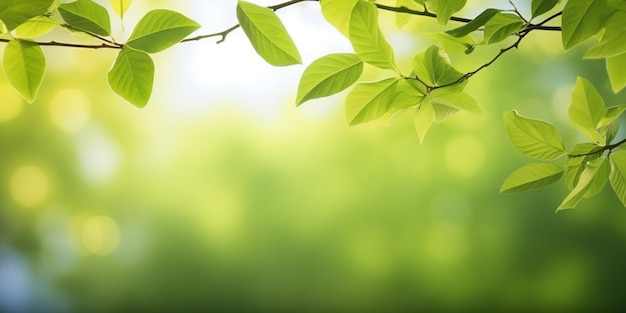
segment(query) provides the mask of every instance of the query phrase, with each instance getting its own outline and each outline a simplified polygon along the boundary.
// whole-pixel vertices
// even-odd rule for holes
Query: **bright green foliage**
[[[164,50],[179,42],[187,36],[200,28],[199,24],[192,20],[177,12],[168,10],[158,9],[149,12],[139,21],[128,40],[127,45],[131,48],[149,53],[156,53]]]
[[[605,171],[601,170],[603,168],[607,158],[603,157],[588,162],[580,176],[578,183],[570,193],[557,208],[557,212],[564,209],[574,208],[586,195],[596,183],[596,181],[606,181],[608,178]]]
[[[436,104],[442,106],[453,108],[457,110],[463,110],[473,114],[479,117],[484,118],[484,113],[476,100],[470,95],[464,92],[444,94],[432,98],[431,101],[434,105]]]
[[[541,160],[551,160],[559,158],[565,154],[565,149],[563,141],[560,135],[554,126],[543,121],[535,120],[520,116],[516,111],[512,111],[504,113],[504,120],[508,136],[514,146],[521,152],[529,157]]]
[[[473,52],[476,45],[476,42],[473,36],[468,34],[460,37],[456,37],[451,35],[447,33],[432,33],[428,36],[438,41],[444,51],[450,53],[463,52],[467,54]]]
[[[353,9],[359,0],[320,0],[320,4],[322,13],[325,19],[345,36],[349,37],[350,20],[350,16]]]
[[[132,0],[110,0],[110,4],[113,9],[119,16],[123,18],[125,12],[127,11],[131,4]]]
[[[75,29],[94,34],[104,36],[111,36],[111,29],[108,11],[103,7],[91,0],[77,0],[76,2],[61,4],[58,9],[65,22]]]
[[[435,121],[435,112],[431,103],[429,102],[424,102],[415,110],[413,119],[416,131],[419,137],[421,144],[424,140],[425,136],[432,126]]]
[[[0,3],[0,20],[4,23],[8,30],[12,30],[29,19],[46,13],[49,8],[53,4],[53,0],[2,0]]]
[[[485,10],[470,22],[457,28],[445,32],[451,35],[457,37],[462,37],[472,32],[477,30],[488,22],[502,10],[490,8]]]
[[[118,55],[113,66],[108,74],[108,82],[112,89],[119,95],[137,107],[144,107],[148,102],[150,98],[153,86],[154,72],[154,65],[152,60],[148,54],[128,48],[124,48]]]
[[[9,83],[29,102],[33,102],[35,99],[46,69],[46,61],[45,56],[40,46],[33,42],[24,40],[11,40],[7,46],[4,53],[3,63],[6,76]]]
[[[44,16],[40,16],[31,19],[22,24],[15,29],[15,33],[17,37],[22,38],[34,38],[45,34],[49,32],[53,29],[61,24],[60,22],[51,18]]]
[[[606,57],[610,57],[626,53],[626,40],[624,40],[624,35],[626,32],[626,10],[619,10],[613,14],[604,26],[605,28],[601,38],[600,44],[593,47],[586,53],[585,57],[595,58]]]
[[[608,162],[606,157],[602,157],[601,160],[600,165],[590,184],[588,191],[584,195],[585,198],[589,198],[594,196],[600,193],[604,188],[608,182],[611,171],[610,161]]]
[[[452,15],[462,9],[466,5],[466,0],[425,0],[424,2],[430,11],[437,13],[437,22],[442,25],[446,25]]]
[[[563,10],[562,21],[562,41],[565,49],[569,49],[591,37],[600,31],[613,11],[609,5],[607,0],[569,0],[566,4]]]
[[[384,115],[390,109],[391,100],[396,96],[396,87],[398,82],[398,78],[390,78],[378,82],[358,84],[348,95],[346,101],[346,116],[350,125],[356,125],[365,122],[377,119]]]
[[[590,143],[582,143],[576,145],[572,151],[566,161],[565,181],[568,189],[572,190],[578,183],[580,176],[585,168],[587,162],[594,160],[599,158],[602,150],[600,146]]]
[[[484,41],[487,43],[492,44],[503,40],[516,33],[521,30],[524,25],[524,21],[518,16],[514,14],[504,13],[498,13],[485,24],[484,33]]]
[[[310,99],[325,97],[339,92],[355,83],[361,75],[363,71],[363,63],[355,54],[339,53],[325,56],[311,63],[304,72],[299,84],[296,105],[299,105]]]
[[[621,54],[616,56],[610,57],[606,59],[606,66],[609,78],[610,79],[613,92],[617,93],[626,87],[626,71],[623,69],[626,68],[626,53]]]
[[[413,60],[414,71],[415,75],[431,86],[441,86],[451,84],[459,80],[464,75],[452,67],[446,54],[436,46],[430,46],[427,50],[415,56]]]
[[[513,193],[537,189],[554,183],[560,179],[563,174],[563,168],[553,163],[534,163],[523,166],[515,171],[505,180],[500,189],[500,193]]]
[[[601,145],[605,145],[606,137],[598,131],[600,121],[604,118],[606,109],[603,100],[591,83],[585,79],[578,77],[572,96],[572,101],[568,111],[569,117],[574,126],[584,134],[588,138],[592,141]]]
[[[531,6],[532,16],[533,18],[543,14],[555,7],[559,0],[532,0]]]
[[[285,66],[301,63],[301,58],[299,53],[295,44],[277,15],[271,9],[263,7],[243,1],[239,1],[237,8],[237,17],[242,28],[258,54],[267,62],[272,65],[279,66]]]
[[[351,14],[349,32],[349,39],[357,55],[365,62],[383,69],[396,69],[395,60],[395,56],[392,48],[384,37],[378,26],[378,12],[374,4],[364,1],[359,1],[355,6]]]
[[[610,176],[610,182],[613,189],[615,193],[618,197],[624,206],[626,206],[626,151],[620,151],[610,155],[610,158],[612,170]]]

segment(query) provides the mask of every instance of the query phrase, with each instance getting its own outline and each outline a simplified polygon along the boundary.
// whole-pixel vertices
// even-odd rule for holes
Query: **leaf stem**
[[[610,152],[614,149],[623,144],[626,143],[626,138],[623,139],[613,144],[609,144],[604,146],[600,146],[598,150],[591,151],[587,153],[577,154],[568,154],[568,157],[571,158],[587,156],[602,153],[608,150],[610,154]]]

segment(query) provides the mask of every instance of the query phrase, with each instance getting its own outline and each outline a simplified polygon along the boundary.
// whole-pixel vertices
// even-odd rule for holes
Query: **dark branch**
[[[608,151],[610,152],[614,149],[623,144],[626,143],[626,138],[625,138],[615,143],[603,146],[600,147],[596,150],[591,151],[587,153],[578,154],[568,155],[569,158],[588,156],[596,154],[600,154],[604,152],[604,151]]]

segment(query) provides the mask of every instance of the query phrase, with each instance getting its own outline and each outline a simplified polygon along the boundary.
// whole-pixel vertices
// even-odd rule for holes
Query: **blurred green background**
[[[561,52],[559,34],[530,34],[519,47],[473,78],[466,89],[480,101],[488,115],[484,121],[462,113],[431,130],[421,146],[408,116],[388,125],[382,121],[349,128],[342,113],[345,93],[294,108],[295,90],[304,66],[273,68],[256,56],[240,30],[218,46],[213,40],[186,43],[156,55],[155,92],[147,108],[137,110],[110,91],[105,77],[116,52],[47,47],[48,71],[36,102],[27,104],[0,78],[0,312],[235,311],[338,311],[342,312],[443,311],[613,311],[626,304],[626,211],[608,186],[600,195],[583,201],[576,210],[553,213],[568,191],[562,182],[539,191],[510,196],[497,193],[502,180],[517,167],[530,162],[509,144],[502,122],[502,112],[516,108],[523,115],[546,120],[558,126],[570,148],[582,138],[568,124],[566,112],[576,74],[592,80],[610,106],[626,102],[626,94],[611,94],[602,61],[580,59],[585,47]],[[305,3],[278,11],[302,52],[305,65],[326,53],[350,51],[349,43],[322,21],[318,3]],[[235,24],[235,1],[135,1],[124,20],[127,32],[144,13],[153,8],[173,8],[203,24],[199,34],[219,31]],[[380,13],[382,28],[406,69],[412,56],[432,43],[424,33],[441,29],[433,21],[415,18],[398,31],[392,13]],[[471,55],[450,55],[461,71],[470,71],[496,54],[499,47],[479,48]],[[460,15],[473,16],[488,5],[507,8],[507,1],[473,1]],[[84,37],[57,32],[41,40],[89,41]],[[368,67],[364,78],[375,79],[390,75]],[[518,1],[520,9],[528,11],[527,1]],[[118,39],[125,36],[118,28]]]

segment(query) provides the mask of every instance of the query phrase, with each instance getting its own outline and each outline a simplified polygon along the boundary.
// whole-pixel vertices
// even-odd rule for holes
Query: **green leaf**
[[[585,168],[581,174],[579,180],[577,184],[574,188],[563,201],[559,206],[556,211],[573,208],[584,198],[588,191],[590,191],[593,185],[596,184],[595,180],[606,180],[606,177],[603,177],[603,175],[597,175],[600,171],[606,159],[605,157],[591,161],[587,162]]]
[[[578,77],[573,91],[571,104],[568,110],[569,117],[574,126],[584,134],[588,138],[592,141],[601,145],[605,144],[605,137],[597,131],[598,125],[605,115],[605,108],[604,101],[591,83],[584,78]]]
[[[588,191],[585,193],[584,198],[589,198],[594,196],[600,193],[604,188],[609,180],[611,169],[610,163],[606,161],[606,157],[602,157],[602,161],[595,175],[590,184]]]
[[[22,38],[34,38],[45,34],[49,32],[53,29],[61,24],[61,23],[51,18],[44,16],[40,16],[31,19],[22,24],[15,29],[15,33],[17,37]]]
[[[395,56],[392,48],[384,37],[378,26],[378,12],[376,6],[370,2],[360,1],[355,5],[351,15],[349,33],[349,39],[357,55],[365,62],[380,68],[396,70],[395,60]]]
[[[200,25],[194,21],[179,13],[169,10],[157,9],[149,12],[138,22],[128,40],[127,45],[131,48],[149,53],[154,53],[162,51],[181,41],[184,38],[200,28]]]
[[[599,158],[601,154],[602,148],[592,143],[583,143],[576,145],[566,160],[565,182],[568,189],[572,190],[578,183],[580,176],[584,169],[587,162]]]
[[[484,113],[482,109],[476,100],[470,95],[464,92],[455,93],[440,95],[432,98],[432,103],[442,105],[453,108],[466,111],[475,115],[479,117],[484,118]]]
[[[421,105],[415,109],[414,116],[414,125],[418,134],[421,143],[423,143],[425,137],[432,125],[435,121],[435,113],[432,104],[428,101],[424,101]]]
[[[423,3],[413,0],[396,0],[396,7],[405,7],[409,9],[418,10],[423,10],[424,6]],[[399,28],[405,25],[414,17],[410,14],[397,14],[395,15],[396,19],[396,26]]]
[[[606,66],[611,85],[613,92],[617,93],[626,87],[626,71],[623,69],[626,68],[626,53],[606,58]]]
[[[130,6],[132,1],[130,0],[110,0],[110,3],[113,9],[119,16],[123,18],[125,12],[127,11]]]
[[[462,9],[466,5],[466,0],[426,0],[426,4],[429,10],[437,13],[437,22],[442,25],[446,25],[452,15]]]
[[[616,105],[618,106],[614,106],[606,108],[605,116],[602,118],[598,124],[598,127],[608,126],[618,119],[622,115],[625,110],[626,112],[626,105]]]
[[[498,42],[503,40],[516,33],[522,29],[524,25],[524,21],[518,16],[514,14],[504,13],[498,13],[485,24],[484,33],[484,41],[490,44]]]
[[[134,105],[140,108],[144,107],[148,102],[152,92],[154,76],[154,64],[149,55],[144,52],[127,48],[123,48],[120,52],[117,57],[113,66],[108,74],[108,82],[112,89],[119,95]]]
[[[322,13],[325,19],[338,30],[346,37],[349,37],[350,20],[350,16],[353,9],[359,0],[320,0],[320,4]]]
[[[346,99],[346,116],[350,126],[373,120],[379,118],[388,111],[391,106],[391,101],[395,95],[395,91],[398,80],[397,78],[390,78],[378,82],[358,84],[348,95]]]
[[[51,6],[54,0],[2,0],[0,3],[0,19],[5,25],[9,31],[13,30],[21,24],[34,17],[39,16],[47,12],[48,8]]]
[[[599,32],[613,11],[607,0],[576,0],[572,1],[567,1],[562,13],[562,42],[565,49],[569,49],[582,42]]]
[[[421,102],[424,97],[423,93],[406,80],[403,79],[398,81],[395,93],[396,93],[391,102],[390,108],[394,111],[411,107],[417,106]]]
[[[497,9],[489,8],[480,13],[479,15],[470,22],[457,28],[449,30],[445,32],[455,37],[462,37],[472,32],[477,30],[484,25],[489,21],[497,14],[501,11]]]
[[[562,167],[553,163],[533,163],[524,166],[516,170],[505,180],[500,189],[500,193],[513,193],[537,189],[554,183],[562,177],[564,171]]]
[[[429,33],[428,36],[438,41],[442,47],[445,52],[452,53],[459,52],[463,52],[467,54],[471,53],[475,47],[476,43],[474,37],[470,35],[467,35],[459,37],[455,37],[447,33]]]
[[[586,58],[595,58],[610,57],[622,54],[626,52],[626,40],[624,40],[624,35],[626,32],[626,11],[621,10],[614,13],[604,26],[605,29],[602,35],[600,43],[589,50],[585,55]]]
[[[609,180],[614,191],[624,206],[626,206],[626,151],[620,151],[611,154],[610,156],[611,166],[612,168]]]
[[[427,50],[415,56],[413,60],[414,72],[418,77],[431,86],[438,86],[450,84],[456,81],[464,75],[451,66],[447,55],[436,46],[430,46]]]
[[[7,45],[5,49],[3,61],[4,68],[7,79],[11,86],[19,92],[25,100],[31,103],[35,100],[45,72],[46,66],[46,60],[43,51],[39,45],[33,42],[24,40],[11,40]]]
[[[513,145],[522,153],[532,158],[543,160],[552,160],[560,157],[565,154],[565,149],[563,141],[560,135],[554,126],[543,121],[535,120],[520,116],[515,110],[504,113],[504,121],[508,136]]]
[[[305,70],[299,84],[296,105],[298,106],[308,100],[324,97],[340,92],[355,83],[361,75],[363,71],[363,63],[355,54],[341,53],[330,54],[316,60],[309,65]]]
[[[459,112],[459,109],[457,109],[453,107],[441,104],[439,104],[433,101],[433,97],[427,100],[430,102],[435,113],[435,123],[438,124],[445,122],[446,120],[455,114]]]
[[[285,66],[301,63],[301,57],[298,50],[283,24],[273,10],[243,1],[238,1],[237,10],[237,17],[241,26],[257,53],[268,63],[275,66]]]
[[[553,8],[555,7],[559,0],[532,0],[531,6],[532,16],[533,18],[543,14],[549,11]]]
[[[78,0],[74,2],[61,4],[58,9],[65,22],[74,28],[82,31],[103,36],[111,36],[111,29],[109,16],[108,12],[105,8],[91,0]]]

